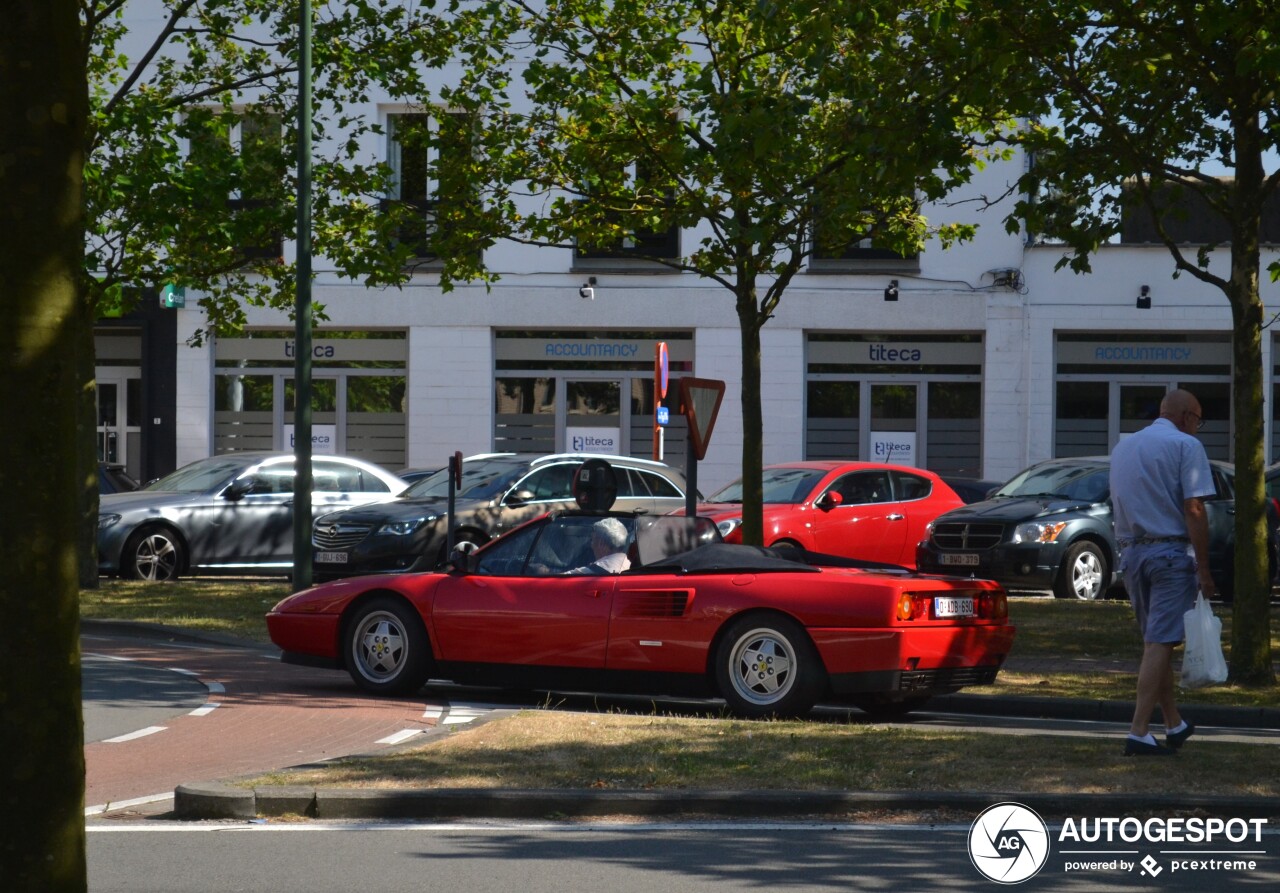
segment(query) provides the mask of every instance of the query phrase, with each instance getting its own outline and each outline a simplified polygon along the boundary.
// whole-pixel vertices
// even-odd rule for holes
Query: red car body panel
[[[925,526],[939,515],[965,504],[961,498],[937,475],[926,470],[884,463],[864,462],[812,461],[767,466],[765,471],[785,469],[811,470],[823,476],[801,501],[790,503],[766,503],[763,508],[764,543],[771,546],[781,541],[792,541],[810,551],[914,568],[917,544],[925,538]],[[817,503],[830,490],[841,490],[841,481],[857,475],[870,475],[880,472],[928,480],[931,491],[922,497],[894,491],[867,495],[868,502],[847,498],[834,507],[822,507]],[[708,503],[698,507],[698,514],[719,521],[741,516],[740,504]],[[726,542],[741,542],[739,529],[726,536]]]

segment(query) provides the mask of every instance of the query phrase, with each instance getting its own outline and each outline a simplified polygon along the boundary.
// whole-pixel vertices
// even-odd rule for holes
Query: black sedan
[[[289,574],[292,570],[294,459],[292,455],[236,451],[193,462],[137,491],[102,495],[97,539],[100,573],[149,580],[172,580],[184,574]],[[313,512],[388,500],[404,489],[404,481],[377,466],[357,459],[334,456],[313,457]]]
[[[1050,459],[1022,471],[985,500],[944,513],[934,520],[917,550],[917,567],[926,572],[970,575],[998,581],[1009,589],[1051,589],[1058,598],[1091,600],[1103,597],[1120,576],[1115,567],[1118,551],[1113,531],[1108,457]],[[1221,598],[1230,601],[1234,588],[1234,466],[1214,460],[1211,464],[1217,494],[1205,501],[1210,531],[1210,566]]]

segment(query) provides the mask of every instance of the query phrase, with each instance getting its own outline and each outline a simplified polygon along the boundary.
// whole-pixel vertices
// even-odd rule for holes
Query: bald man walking
[[[1201,404],[1188,390],[1170,390],[1162,400],[1159,417],[1150,426],[1122,440],[1112,452],[1110,477],[1115,529],[1126,586],[1144,641],[1133,721],[1123,750],[1126,756],[1171,756],[1194,733],[1194,726],[1181,717],[1175,699],[1171,653],[1184,637],[1183,614],[1193,606],[1198,588],[1209,599],[1215,593],[1208,560],[1208,524],[1203,499],[1216,493],[1206,451],[1195,435],[1203,424]],[[1157,742],[1148,727],[1158,705],[1165,726],[1165,745]]]

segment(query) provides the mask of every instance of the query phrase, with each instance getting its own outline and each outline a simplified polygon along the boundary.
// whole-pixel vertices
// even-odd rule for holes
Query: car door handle
[[[891,513],[886,516],[887,520],[894,521],[904,520],[905,516],[901,514]]]

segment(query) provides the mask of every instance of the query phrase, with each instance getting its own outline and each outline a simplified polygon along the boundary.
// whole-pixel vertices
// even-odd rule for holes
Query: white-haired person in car
[[[621,573],[630,567],[630,561],[626,553],[629,534],[625,525],[618,518],[606,517],[592,524],[591,547],[595,560],[586,565],[565,571],[565,575],[604,575]]]

